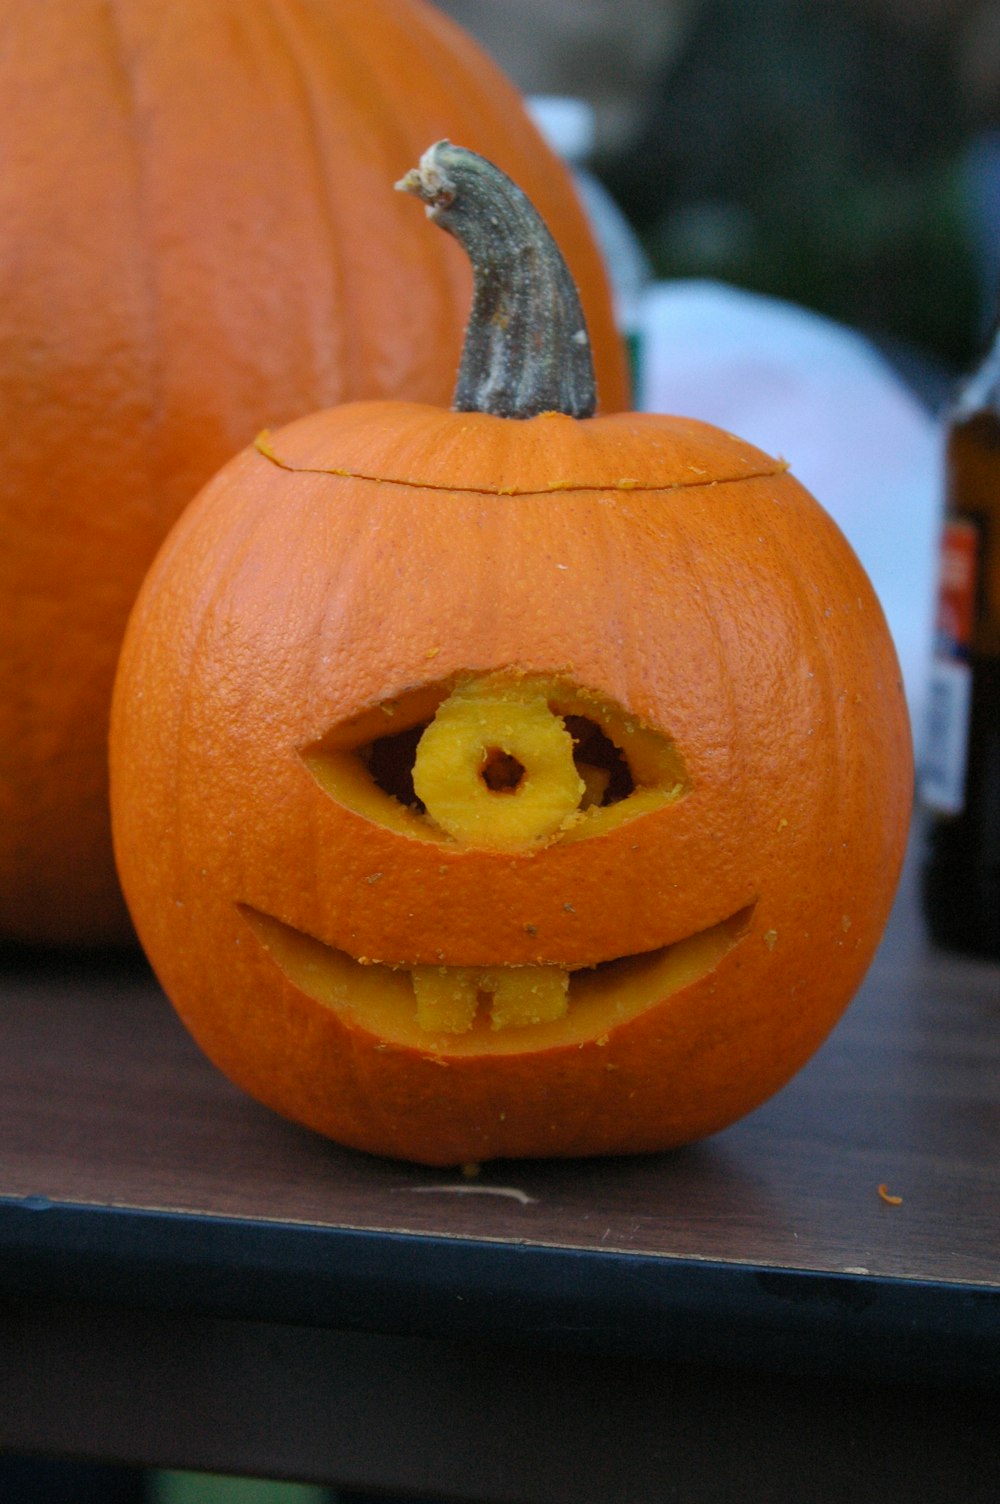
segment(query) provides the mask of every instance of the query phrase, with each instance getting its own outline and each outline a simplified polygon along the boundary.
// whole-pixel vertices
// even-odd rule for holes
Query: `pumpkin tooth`
[[[567,1013],[569,973],[563,968],[548,965],[483,968],[440,966],[414,966],[411,972],[419,1026],[431,1033],[464,1033],[472,1028],[482,995],[488,996],[491,1027],[497,1029],[528,1026],[556,1021]]]
[[[556,966],[499,967],[482,974],[481,983],[483,990],[491,993],[490,1019],[492,1029],[523,1027],[556,1021],[568,1011],[568,971]]]
[[[414,966],[410,972],[417,1006],[417,1020],[421,1028],[432,1033],[464,1033],[472,1026],[478,1007],[479,992],[476,969],[442,965],[438,966]]]

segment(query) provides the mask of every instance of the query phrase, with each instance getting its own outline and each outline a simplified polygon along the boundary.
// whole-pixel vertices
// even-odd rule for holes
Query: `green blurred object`
[[[296,1483],[179,1471],[158,1471],[150,1477],[148,1488],[149,1504],[336,1504],[336,1495],[324,1487]]]
[[[974,185],[970,191],[969,148],[978,127],[965,105],[954,27],[919,7],[873,7],[859,0],[756,0],[702,0],[684,46],[671,58],[647,105],[644,127],[628,153],[595,165],[638,231],[660,279],[708,277],[789,300],[872,334],[919,346],[956,370],[968,364],[982,337],[982,291]]]
[[[645,237],[658,277],[710,277],[796,302],[834,319],[921,346],[957,368],[975,345],[981,321],[981,299],[964,190],[963,164],[958,160],[932,164],[909,176],[844,180],[826,196],[757,203],[752,210],[734,203],[692,204],[668,213]]]

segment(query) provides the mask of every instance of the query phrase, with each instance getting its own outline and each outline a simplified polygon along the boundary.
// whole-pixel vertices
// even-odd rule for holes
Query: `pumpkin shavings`
[[[440,1193],[489,1195],[513,1199],[524,1205],[535,1204],[538,1199],[517,1188],[485,1185],[444,1183],[431,1185],[412,1186],[407,1188],[414,1193]]]
[[[877,1191],[880,1198],[885,1204],[896,1207],[902,1204],[903,1200],[901,1195],[890,1193],[887,1184],[883,1182],[878,1185]]]

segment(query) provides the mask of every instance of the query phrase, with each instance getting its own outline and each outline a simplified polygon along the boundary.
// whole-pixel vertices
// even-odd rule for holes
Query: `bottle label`
[[[964,805],[972,674],[969,658],[974,624],[979,535],[974,523],[965,520],[947,519],[942,534],[934,652],[928,684],[927,716],[920,782],[922,802],[935,812],[954,815],[960,813]]]

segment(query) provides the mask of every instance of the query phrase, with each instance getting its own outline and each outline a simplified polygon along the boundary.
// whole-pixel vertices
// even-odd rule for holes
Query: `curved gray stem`
[[[596,388],[591,347],[577,289],[551,234],[525,194],[497,167],[478,154],[441,140],[426,151],[417,166],[395,186],[422,199],[429,218],[459,241],[470,259],[474,276],[474,294],[453,402],[456,411],[478,411],[511,418],[527,418],[546,411],[558,411],[576,417],[592,417],[596,407]]]

